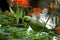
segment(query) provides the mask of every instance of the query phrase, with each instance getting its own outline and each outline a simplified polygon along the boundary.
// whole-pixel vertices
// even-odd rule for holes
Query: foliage
[[[50,38],[50,40],[53,38],[50,38],[51,37],[55,36],[53,34],[54,34],[54,32],[51,33],[49,30],[48,35],[43,34],[43,35],[40,35],[42,32],[37,33],[36,31],[30,31],[29,35],[26,33],[27,31],[26,32],[27,28],[19,28],[15,26],[12,26],[7,24],[13,24],[14,23],[15,24],[16,23],[15,17],[10,14],[8,14],[6,12],[3,13],[3,12],[0,11],[0,14],[1,16],[0,16],[0,24],[2,24],[2,26],[0,27],[0,40],[46,40],[46,39],[49,40],[49,38]],[[4,26],[3,24],[5,24]],[[26,25],[25,23],[23,22]],[[36,35],[39,34],[39,35]],[[10,18],[12,18],[10,19]],[[13,20],[11,21],[11,20]],[[3,23],[3,22],[5,22]],[[13,14],[14,15],[14,14]],[[15,14],[16,15],[16,14]],[[5,20],[5,21],[4,21]],[[10,21],[9,20],[10,20]],[[51,36],[50,36],[51,35]]]
[[[0,24],[4,25],[3,24],[5,25],[12,24],[16,23],[14,17],[13,17],[10,15],[9,15],[5,12],[0,11]]]
[[[17,9],[15,13],[14,10],[11,7],[9,7],[10,8],[10,14],[8,14],[5,12],[0,11],[0,23],[2,26],[0,27],[0,40],[52,40],[53,36],[56,36],[55,32],[54,32],[54,29],[50,30],[49,29],[45,29],[45,24],[44,23],[40,23],[39,21],[36,20],[36,21],[35,20],[32,20],[32,22],[30,24],[26,22],[23,21],[23,16],[25,16],[26,18],[25,11],[20,7],[20,5],[17,4],[16,6],[17,6]],[[17,26],[14,26],[12,24],[19,24],[19,19],[22,18],[22,24],[26,27],[26,26],[29,26],[30,25],[30,26],[32,26],[32,28],[33,30],[32,31],[30,31],[29,35],[26,33],[27,32],[26,30],[27,30],[27,28],[19,28]],[[26,19],[27,21],[31,21],[30,19]],[[58,23],[60,25],[60,21],[58,21],[59,23]],[[36,31],[39,31],[39,32],[36,32]],[[35,31],[33,31],[34,29]],[[44,34],[43,32],[45,32]],[[59,18],[60,18],[60,15]],[[36,24],[38,24],[36,25]],[[46,33],[48,33],[46,34]],[[24,13],[23,13],[24,12]],[[52,14],[53,15],[53,14]],[[60,20],[60,19],[59,19]],[[29,25],[28,24],[29,24]],[[41,35],[42,34],[42,35]]]
[[[37,32],[31,31],[30,31],[29,35],[27,35],[26,30],[28,28],[18,28],[14,26],[1,26],[0,29],[0,39],[3,40],[48,40],[46,39],[50,40],[51,40],[54,35],[50,34],[45,34],[44,32],[41,36],[40,34],[43,32],[39,32],[39,35]],[[49,38],[50,38],[51,39],[49,39]]]
[[[15,17],[17,23],[18,25],[19,19],[20,18],[22,18],[23,12],[20,6],[20,5],[17,4],[17,7],[16,14],[12,9],[10,6],[11,15],[14,17]]]

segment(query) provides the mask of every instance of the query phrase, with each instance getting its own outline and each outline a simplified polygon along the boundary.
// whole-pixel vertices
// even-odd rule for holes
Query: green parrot
[[[24,21],[30,25],[33,30],[39,32],[39,31],[43,31],[48,32],[49,31],[47,27],[46,28],[45,23],[42,23],[37,20],[32,19],[30,16],[24,16]]]

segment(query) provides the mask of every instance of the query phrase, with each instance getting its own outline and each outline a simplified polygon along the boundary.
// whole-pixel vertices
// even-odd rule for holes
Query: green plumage
[[[31,19],[32,18],[28,16],[24,16],[24,19],[26,23],[30,25],[33,30],[39,32],[39,31],[44,32],[50,32],[48,31],[52,30],[47,28],[45,23],[42,23],[37,20]]]
[[[40,22],[36,20],[33,20],[32,18],[32,20],[29,24],[34,31],[43,31],[47,29],[45,26],[45,24]]]

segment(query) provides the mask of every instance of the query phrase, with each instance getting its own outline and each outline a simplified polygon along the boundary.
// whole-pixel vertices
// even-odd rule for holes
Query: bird
[[[29,16],[24,16],[24,22],[28,23],[34,31],[39,32],[40,31],[44,31],[48,32],[49,30],[46,26],[45,28],[45,23],[42,23],[37,20],[31,19],[31,17]]]

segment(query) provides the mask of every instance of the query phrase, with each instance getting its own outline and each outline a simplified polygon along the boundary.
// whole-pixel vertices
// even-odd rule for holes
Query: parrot
[[[42,23],[37,20],[32,19],[30,16],[24,16],[24,22],[28,23],[34,31],[39,32],[39,31],[48,32],[50,30],[52,29],[48,29],[45,25],[45,23]]]

